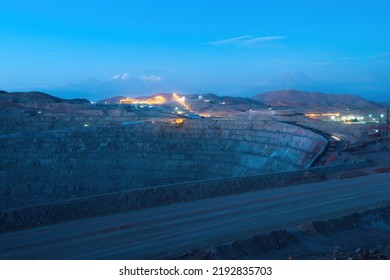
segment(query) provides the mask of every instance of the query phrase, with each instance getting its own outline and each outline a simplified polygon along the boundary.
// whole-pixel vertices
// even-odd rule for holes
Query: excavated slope
[[[309,166],[326,145],[326,140],[310,131],[290,125],[271,121],[232,121],[201,119],[199,120],[186,120],[183,124],[130,122],[125,125],[119,125],[108,127],[97,127],[93,126],[71,129],[20,132],[0,135],[1,156],[0,161],[0,210],[62,200],[160,185],[216,178],[232,177],[298,170]]]

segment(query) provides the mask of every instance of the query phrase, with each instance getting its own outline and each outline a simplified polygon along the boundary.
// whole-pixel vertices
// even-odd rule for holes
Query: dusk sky
[[[117,73],[128,73],[140,76],[154,76],[177,81],[192,87],[211,90],[252,86],[289,72],[300,71],[328,88],[340,89],[338,93],[354,93],[369,99],[390,101],[390,2],[386,0],[372,1],[332,1],[289,1],[285,0],[265,1],[244,0],[236,1],[187,0],[143,1],[122,0],[98,1],[42,1],[32,0],[10,1],[0,0],[0,90],[30,90],[80,82],[91,77],[106,81]]]

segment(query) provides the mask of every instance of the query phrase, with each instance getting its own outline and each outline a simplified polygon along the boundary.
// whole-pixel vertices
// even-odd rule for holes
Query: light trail
[[[195,113],[194,112],[191,108],[185,101],[185,96],[183,96],[179,97],[176,93],[173,93],[172,95],[175,101],[179,103],[181,105],[187,110],[191,113]]]

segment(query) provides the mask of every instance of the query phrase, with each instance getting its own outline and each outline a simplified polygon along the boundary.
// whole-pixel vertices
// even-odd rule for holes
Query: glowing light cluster
[[[305,114],[305,116],[311,118],[328,117],[339,117],[340,115],[340,113],[307,113],[309,114]]]
[[[346,122],[357,121],[363,121],[364,119],[364,117],[351,115],[347,115],[349,116],[343,116],[341,119],[341,120]]]
[[[194,112],[191,108],[185,101],[185,97],[183,96],[179,97],[176,93],[173,93],[172,95],[175,101],[179,103],[181,105],[187,110],[191,113],[195,113]]]
[[[175,119],[172,121],[172,125],[173,124],[177,126],[181,126],[184,122],[185,120],[180,118],[179,119]]]
[[[163,104],[167,102],[166,98],[162,96],[159,95],[157,96],[143,100],[142,99],[128,98],[122,99],[120,100],[120,104],[150,104],[154,105],[159,104]]]

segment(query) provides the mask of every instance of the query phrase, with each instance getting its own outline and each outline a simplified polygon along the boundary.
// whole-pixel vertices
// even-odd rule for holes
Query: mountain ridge
[[[261,93],[254,96],[252,98],[259,101],[272,106],[287,107],[301,107],[312,106],[319,107],[317,106],[328,107],[347,107],[363,109],[364,108],[377,108],[382,106],[380,104],[365,99],[356,95],[350,94],[337,94],[317,92],[310,92],[298,90],[280,90],[276,91],[273,91]]]

